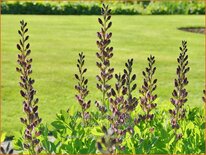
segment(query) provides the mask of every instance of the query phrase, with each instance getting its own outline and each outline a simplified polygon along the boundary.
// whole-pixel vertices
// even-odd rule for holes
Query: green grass
[[[83,51],[86,55],[86,65],[88,69],[87,75],[89,79],[89,87],[90,93],[89,98],[94,102],[95,99],[101,99],[101,95],[96,88],[96,80],[95,76],[99,73],[95,64],[97,59],[95,55],[97,51],[96,40],[96,33],[99,29],[99,25],[97,22],[97,16],[52,16],[10,15],[2,15],[2,107],[2,130],[8,133],[8,135],[13,135],[15,131],[19,131],[22,126],[19,120],[19,116],[23,116],[22,107],[22,99],[19,93],[20,88],[18,87],[19,75],[15,70],[16,67],[17,53],[16,45],[19,39],[17,31],[19,28],[19,21],[23,19],[28,22],[31,47],[32,51],[31,55],[33,58],[33,77],[36,82],[34,87],[40,100],[39,105],[39,111],[44,123],[49,123],[55,119],[57,113],[62,109],[66,109],[73,104],[78,110],[79,106],[74,97],[75,92],[73,88],[76,82],[73,75],[76,71],[76,60],[79,52]],[[113,32],[112,43],[114,47],[114,55],[111,66],[114,66],[117,73],[123,70],[125,61],[129,58],[134,58],[134,66],[133,70],[137,75],[137,83],[140,88],[142,81],[142,77],[141,73],[147,63],[146,58],[151,54],[156,55],[156,63],[157,67],[156,78],[158,78],[158,84],[157,93],[159,97],[158,102],[158,106],[169,106],[169,101],[173,87],[173,80],[176,76],[176,59],[179,53],[179,47],[182,40],[188,40],[188,45],[189,63],[191,70],[188,75],[189,81],[188,89],[189,93],[189,100],[188,104],[192,106],[204,106],[201,100],[202,92],[204,85],[204,35],[185,32],[176,29],[179,27],[194,26],[204,26],[204,16],[168,16],[112,16],[113,25],[111,30]],[[92,106],[95,109],[94,103]]]

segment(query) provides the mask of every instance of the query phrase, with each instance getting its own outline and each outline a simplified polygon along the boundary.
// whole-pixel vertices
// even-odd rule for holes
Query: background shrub
[[[100,2],[2,2],[1,5],[1,13],[4,14],[42,14],[49,15],[47,14],[58,15],[98,15],[100,14],[101,4]],[[204,2],[196,1],[192,1],[186,2],[182,1],[178,2],[173,2],[169,1],[165,2],[164,1],[152,2],[147,1],[143,2],[133,2],[129,1],[127,2],[112,2],[109,4],[112,10],[112,14],[116,15],[120,15],[122,14],[127,15],[152,14],[156,15],[161,14],[204,14]]]

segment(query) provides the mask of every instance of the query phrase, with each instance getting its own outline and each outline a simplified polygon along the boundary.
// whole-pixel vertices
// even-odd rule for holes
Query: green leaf
[[[101,130],[101,127],[95,127],[91,129],[91,133],[95,136],[104,136],[104,134]]]
[[[81,150],[80,148],[79,154],[90,154],[89,150],[86,148],[82,148]]]
[[[61,129],[65,129],[66,128],[64,124],[60,121],[55,121],[50,124],[58,130]]]
[[[141,133],[140,129],[136,126],[135,125],[134,130],[135,134],[138,134],[140,137]]]
[[[65,145],[67,144],[62,144],[62,149],[65,151],[67,152],[65,153],[72,154],[74,153],[74,148],[71,144]]]
[[[89,147],[88,150],[89,153],[91,154],[95,154],[96,150],[96,142],[93,138],[93,140],[89,140],[90,143],[86,143],[85,145]]]
[[[171,145],[175,140],[175,136],[173,136],[169,142],[168,144]]]
[[[1,143],[4,142],[4,141],[6,137],[6,133],[4,131],[1,135],[1,142],[0,140]]]
[[[199,136],[200,136],[200,131],[198,127],[197,127],[194,129],[196,134]]]
[[[194,125],[193,122],[189,122],[186,127],[186,131],[188,129],[192,129],[190,130],[194,129]]]
[[[80,139],[78,137],[74,142],[74,147],[79,153],[80,148],[82,148],[82,143]]]
[[[74,115],[75,111],[75,107],[73,106],[72,105],[69,109],[69,115],[72,116]]]
[[[126,135],[125,139],[126,137],[126,142],[129,149],[132,150],[132,153],[135,154],[135,150],[134,143],[133,145],[131,138],[131,136],[127,131]]]

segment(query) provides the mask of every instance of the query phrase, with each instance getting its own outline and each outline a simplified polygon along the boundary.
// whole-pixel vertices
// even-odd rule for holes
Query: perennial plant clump
[[[18,32],[20,36],[20,40],[16,47],[19,51],[17,63],[20,65],[15,69],[20,73],[20,80],[19,84],[21,88],[20,93],[23,98],[23,110],[26,115],[24,118],[20,118],[21,122],[25,125],[20,139],[15,140],[15,144],[19,149],[20,153],[35,154],[43,153],[52,154],[93,154],[97,153],[110,154],[115,154],[119,153],[128,154],[174,154],[204,153],[205,148],[204,129],[204,125],[205,121],[202,110],[195,108],[192,109],[188,108],[186,113],[185,103],[187,102],[187,97],[188,93],[185,87],[188,83],[187,74],[190,69],[188,66],[187,42],[182,40],[182,47],[180,47],[180,54],[177,59],[178,65],[176,72],[177,77],[174,81],[175,87],[172,94],[171,102],[174,108],[169,110],[162,107],[158,104],[156,91],[157,85],[157,79],[154,78],[156,71],[155,61],[155,56],[151,55],[147,58],[148,65],[143,72],[143,83],[138,93],[136,80],[137,76],[133,71],[133,58],[127,60],[122,73],[115,73],[114,68],[110,65],[113,54],[113,47],[109,46],[111,41],[112,33],[107,31],[112,26],[111,17],[111,10],[108,5],[103,5],[101,12],[103,19],[98,18],[98,21],[101,26],[100,32],[97,32],[98,39],[97,44],[99,50],[96,54],[98,61],[95,63],[100,72],[96,77],[97,81],[97,88],[102,94],[101,101],[95,98],[95,103],[98,108],[97,112],[91,110],[91,99],[87,99],[89,93],[88,86],[88,80],[85,75],[87,71],[85,64],[85,56],[83,52],[79,53],[77,61],[77,65],[78,73],[74,75],[77,82],[75,86],[76,92],[75,97],[81,108],[81,111],[75,110],[75,106],[71,106],[67,111],[62,110],[55,116],[57,117],[51,124],[51,126],[42,124],[38,112],[38,98],[35,97],[36,92],[33,87],[34,81],[31,77],[32,71],[31,67],[32,59],[29,57],[31,52],[29,43],[27,43],[29,38],[27,34],[28,30],[26,21],[20,21],[21,26]],[[9,146],[5,149],[1,148],[1,153],[12,153],[15,149],[10,151]],[[206,102],[205,91],[204,89],[203,101]],[[48,137],[52,135],[52,140]]]

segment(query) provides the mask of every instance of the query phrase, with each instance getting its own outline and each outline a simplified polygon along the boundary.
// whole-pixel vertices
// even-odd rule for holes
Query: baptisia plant
[[[182,41],[182,47],[180,47],[180,51],[181,51],[178,58],[177,57],[178,66],[176,71],[177,77],[174,81],[174,85],[175,87],[172,94],[171,102],[174,107],[174,109],[170,109],[169,112],[171,115],[171,125],[174,131],[175,137],[176,135],[176,140],[177,140],[181,139],[183,135],[181,129],[181,121],[185,118],[186,110],[184,107],[184,105],[187,101],[187,97],[188,93],[185,87],[188,83],[188,79],[187,79],[186,75],[190,69],[188,66],[187,44],[187,42],[186,41]]]
[[[102,99],[101,102],[97,101],[95,101],[95,103],[99,110],[103,113],[105,113],[108,109],[109,106],[107,105],[108,101],[108,93],[111,88],[111,86],[109,83],[109,82],[113,77],[114,67],[113,69],[110,65],[110,60],[113,56],[113,47],[109,47],[109,45],[111,41],[112,33],[107,30],[112,26],[112,22],[110,21],[111,17],[111,9],[108,8],[108,5],[104,5],[103,3],[103,6],[101,10],[101,13],[104,19],[98,18],[98,21],[101,26],[100,32],[97,32],[98,39],[97,42],[96,41],[99,50],[100,51],[96,53],[96,55],[99,60],[100,61],[96,62],[97,67],[100,69],[100,75],[97,75],[96,77],[98,82],[97,84],[97,88],[101,91],[102,95]]]
[[[140,105],[144,113],[143,115],[140,114],[138,119],[135,120],[136,123],[139,123],[142,119],[142,121],[146,121],[146,123],[154,118],[154,114],[151,113],[154,108],[156,108],[157,104],[156,105],[155,101],[158,95],[154,94],[154,90],[155,91],[157,87],[156,82],[157,84],[157,79],[154,79],[154,76],[156,69],[155,65],[154,67],[155,61],[155,57],[151,55],[147,58],[148,62],[148,67],[145,68],[145,71],[142,72],[144,78],[143,80],[143,84],[140,90],[139,89],[140,97]]]
[[[20,73],[20,80],[19,84],[21,88],[20,93],[24,100],[23,103],[23,111],[25,112],[26,116],[27,117],[21,118],[20,119],[23,124],[24,124],[26,129],[24,131],[23,140],[24,138],[23,147],[31,154],[36,154],[41,152],[43,148],[41,147],[39,138],[37,137],[41,134],[38,128],[38,127],[42,120],[39,116],[37,102],[38,104],[38,98],[35,98],[36,91],[33,87],[33,85],[35,81],[31,77],[32,71],[31,66],[32,60],[29,56],[31,52],[29,43],[27,43],[29,37],[27,34],[28,30],[27,25],[27,23],[22,20],[21,22],[20,20],[20,29],[18,32],[20,36],[20,39],[18,44],[17,45],[17,49],[19,50],[18,59],[17,61],[19,65],[20,66],[15,69]]]
[[[135,96],[134,98],[132,93],[136,90],[137,84],[135,83],[134,85],[133,83],[136,79],[136,74],[134,74],[132,73],[133,59],[128,59],[128,60],[125,64],[126,69],[125,67],[124,72],[126,83],[125,81],[125,86],[127,89],[127,94],[126,92],[127,98],[127,103],[125,107],[127,112],[129,113],[130,112],[134,110],[138,104],[138,101],[136,97]]]
[[[82,111],[82,116],[84,124],[86,125],[87,122],[90,116],[88,111],[87,113],[86,110],[90,107],[91,101],[90,99],[87,103],[85,100],[85,99],[87,96],[89,92],[87,87],[88,79],[85,78],[84,75],[88,69],[84,68],[85,59],[84,61],[85,56],[82,51],[82,53],[79,53],[79,59],[77,61],[77,66],[79,73],[80,74],[75,74],[75,78],[77,79],[78,83],[79,84],[75,85],[75,89],[77,90],[78,94],[75,95],[75,96],[81,107]]]

